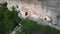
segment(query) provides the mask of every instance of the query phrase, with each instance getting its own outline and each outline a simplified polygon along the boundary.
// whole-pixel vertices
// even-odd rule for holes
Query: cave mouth
[[[2,6],[6,6],[6,8],[8,3],[6,2],[2,4],[4,5]]]
[[[17,5],[15,6],[18,8],[19,8]]]
[[[28,12],[25,12],[25,16],[29,15],[28,14]]]
[[[47,20],[47,18],[44,18],[44,20]]]

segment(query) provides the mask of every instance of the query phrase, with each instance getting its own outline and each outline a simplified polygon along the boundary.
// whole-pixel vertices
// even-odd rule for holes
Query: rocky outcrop
[[[8,5],[7,6],[9,10],[13,10],[11,9],[12,8],[12,6],[15,6],[16,10],[19,11],[18,16],[23,18],[27,18],[32,20],[37,21],[38,24],[48,25],[52,27],[52,26],[54,27],[57,28],[57,29],[60,28],[60,20],[58,21],[58,20],[56,16],[58,15],[58,13],[60,13],[60,4],[59,3],[60,3],[60,1],[59,0],[44,0],[42,1],[42,0],[17,0],[17,1],[16,0],[13,0],[11,1],[11,0],[7,1]],[[27,11],[24,11],[25,9],[24,8],[28,8],[28,17],[27,16],[25,16],[25,14]],[[36,11],[34,13],[37,13],[37,15],[34,15],[32,14],[33,13],[33,11]],[[24,10],[23,11],[21,10],[22,6]],[[30,12],[32,12],[30,13]],[[45,17],[45,16],[47,16]],[[49,20],[51,20],[49,21]],[[33,16],[32,15],[33,15]],[[56,26],[56,27],[55,26]]]

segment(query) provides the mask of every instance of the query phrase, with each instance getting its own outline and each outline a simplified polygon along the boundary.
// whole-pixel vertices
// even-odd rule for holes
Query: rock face
[[[52,26],[54,26],[52,25],[57,26],[56,28],[60,27],[58,24],[60,23],[59,20],[60,22],[60,18],[58,21],[57,16],[60,12],[60,7],[59,9],[60,5],[60,3],[59,5],[60,1],[58,0],[46,0],[48,1],[44,1],[43,0],[42,5],[43,10],[45,5],[45,8],[46,6],[45,11],[46,9],[45,14],[51,17],[52,19],[52,24],[51,22]]]
[[[5,0],[0,0],[0,3],[5,3],[7,1]]]
[[[44,1],[40,0],[11,0],[7,1],[8,5],[7,6],[9,10],[13,10],[11,9],[13,5],[14,7],[15,5],[16,10],[19,11],[18,16],[19,17],[24,19],[27,18],[31,20],[37,21],[37,24],[46,25],[48,25],[55,28],[60,29],[60,19],[58,18],[57,20],[57,16],[59,12],[60,14],[60,1],[58,0],[42,0]],[[25,15],[27,11],[27,13],[29,14]]]

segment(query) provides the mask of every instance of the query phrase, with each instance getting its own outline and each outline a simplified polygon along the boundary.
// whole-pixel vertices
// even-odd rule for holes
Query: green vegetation
[[[30,20],[24,19],[26,20],[23,20],[21,24],[22,24],[23,27],[21,32],[20,33],[18,32],[20,34],[59,34],[60,31],[59,31],[54,28],[52,28],[48,26],[43,26],[39,25],[35,22]]]
[[[12,11],[9,11],[5,6],[1,5],[0,6],[0,34],[8,34],[14,29],[16,25],[19,25],[17,24],[21,21],[20,20],[18,17],[18,12],[14,9],[16,8],[12,7]]]

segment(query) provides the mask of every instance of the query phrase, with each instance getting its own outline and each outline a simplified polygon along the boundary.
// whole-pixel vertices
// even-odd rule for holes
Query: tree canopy
[[[5,6],[1,5],[0,6],[0,34],[9,34],[12,30],[13,32],[13,28],[14,29],[16,25],[19,25],[17,24],[21,21],[20,20],[18,17],[18,12],[14,9],[16,8],[12,7],[12,11],[9,11]]]

